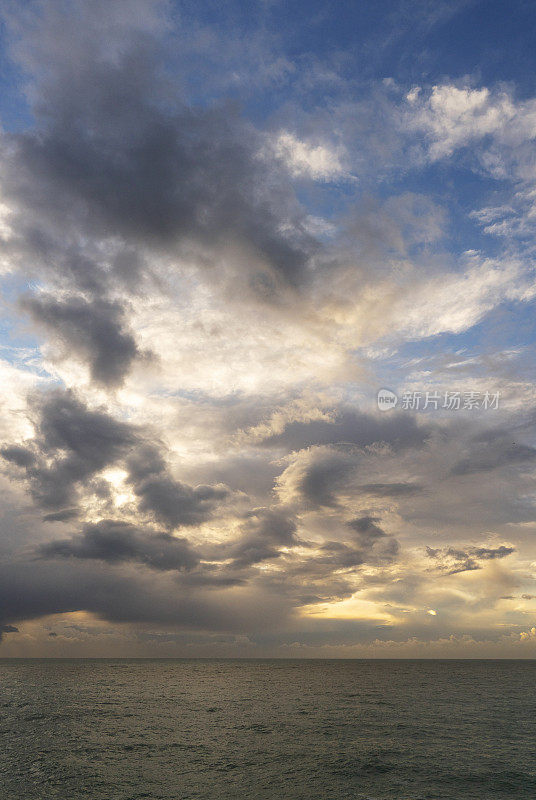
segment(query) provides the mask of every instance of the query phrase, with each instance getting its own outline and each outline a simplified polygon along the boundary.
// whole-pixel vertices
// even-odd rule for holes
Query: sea
[[[4,800],[78,800],[223,800],[521,800],[536,799],[536,661],[342,660],[0,660],[0,797]]]

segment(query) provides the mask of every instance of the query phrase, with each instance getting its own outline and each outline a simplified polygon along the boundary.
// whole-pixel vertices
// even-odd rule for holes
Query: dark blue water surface
[[[0,797],[12,800],[91,798],[95,800],[255,798],[305,800],[365,800],[516,800],[536,798],[536,661],[388,661],[74,660],[4,660],[0,662]]]

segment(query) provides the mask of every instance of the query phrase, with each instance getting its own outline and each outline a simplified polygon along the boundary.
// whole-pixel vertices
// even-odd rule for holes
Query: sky
[[[0,454],[0,657],[120,657],[535,658],[536,654],[535,324],[536,182],[536,9],[530,1],[456,0],[177,2],[158,0],[49,0],[3,4],[0,32]]]

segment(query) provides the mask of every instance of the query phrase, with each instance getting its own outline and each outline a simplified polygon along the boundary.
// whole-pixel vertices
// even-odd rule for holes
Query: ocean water
[[[38,660],[4,660],[0,662],[0,797],[4,800],[72,800],[197,799],[210,800],[250,798],[272,800],[519,800],[536,798],[536,661],[426,661]]]

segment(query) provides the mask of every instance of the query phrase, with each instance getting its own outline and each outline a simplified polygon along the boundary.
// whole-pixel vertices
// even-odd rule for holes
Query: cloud
[[[460,460],[453,466],[451,471],[453,475],[465,475],[473,473],[484,472],[512,465],[528,463],[536,459],[536,449],[523,443],[512,442],[512,437],[500,431],[488,431],[472,438],[468,449],[470,454]]]
[[[441,571],[449,575],[457,574],[462,572],[471,571],[482,569],[482,562],[498,559],[502,559],[514,553],[516,548],[512,546],[502,545],[496,548],[483,546],[460,549],[451,547],[445,548],[433,548],[427,547],[426,552],[428,557],[437,561],[437,568]]]
[[[471,148],[469,157],[475,159],[479,167],[497,178],[514,178],[522,181],[533,180],[535,175],[530,156],[530,150],[535,137],[536,103],[535,99],[517,100],[511,91],[503,86],[491,89],[487,87],[475,88],[470,86],[445,83],[433,86],[431,90],[423,92],[416,86],[407,96],[404,124],[410,131],[423,133],[425,137],[427,156],[432,161],[447,158],[459,150]]]
[[[2,456],[8,461],[19,467],[30,468],[35,464],[35,456],[33,452],[24,446],[13,445],[4,447],[1,452]]]
[[[309,451],[304,451],[285,471],[278,480],[280,491],[291,489],[297,498],[314,507],[336,507],[339,502],[338,495],[343,492],[345,487],[355,472],[357,456],[340,449],[325,447],[319,447]]]
[[[277,156],[261,157],[265,138],[230,104],[190,104],[181,92],[171,90],[165,62],[170,58],[166,3],[140,4],[137,18],[121,0],[113,9],[97,0],[66,5],[46,2],[10,15],[14,57],[29,79],[29,98],[36,125],[23,131],[3,133],[0,151],[2,200],[9,212],[10,232],[0,243],[0,251],[13,269],[41,282],[41,292],[26,296],[21,307],[65,350],[88,364],[92,381],[110,388],[120,387],[133,366],[146,357],[128,324],[130,299],[173,282],[193,260],[224,282],[232,279],[258,302],[279,303],[280,296],[310,282],[321,245],[309,231],[308,216],[296,196],[287,171]],[[96,15],[111,24],[95,24]]]
[[[423,486],[416,481],[397,480],[395,475],[386,480],[383,473],[377,482],[367,483],[362,482],[372,462],[405,459],[405,454],[424,449],[432,429],[424,425],[418,425],[412,415],[389,415],[388,419],[375,418],[371,415],[347,412],[340,423],[336,416],[333,423],[321,420],[308,423],[292,423],[285,428],[284,432],[262,443],[286,444],[288,449],[293,451],[288,458],[288,465],[277,479],[278,492],[283,501],[303,503],[308,507],[336,508],[350,498],[354,501],[363,502],[372,497],[382,498],[405,498],[422,491]]]
[[[513,122],[516,112],[513,102],[506,92],[493,95],[487,88],[475,89],[446,84],[434,86],[428,96],[424,97],[415,88],[408,94],[407,99],[411,107],[411,124],[414,128],[424,130],[430,141],[430,158],[436,159],[451,155],[454,150],[468,145],[473,140],[501,132]]]
[[[374,484],[364,484],[358,487],[359,490],[365,493],[380,497],[401,497],[414,494],[419,492],[423,489],[421,485],[413,483],[378,483]]]
[[[147,434],[140,428],[117,420],[103,408],[90,409],[74,392],[67,390],[55,390],[32,397],[31,410],[35,427],[35,436],[23,445],[7,445],[1,451],[4,459],[22,470],[34,501],[48,512],[45,518],[51,521],[66,521],[78,513],[79,504],[87,503],[92,492],[107,499],[111,491],[109,484],[95,481],[107,468],[117,465],[124,466],[126,479],[138,501],[138,511],[172,528],[183,525],[195,525],[209,518],[215,506],[229,495],[227,487],[202,485],[193,487],[174,479],[165,460],[165,448],[147,441]]]
[[[366,564],[387,564],[397,557],[399,550],[399,543],[376,524],[380,519],[371,517],[361,517],[350,520],[347,525],[351,532],[352,542],[328,541],[322,544],[319,549],[320,555],[314,556],[312,560],[314,564],[328,565],[334,570],[353,568]]]
[[[224,485],[214,486],[202,485],[191,487],[174,479],[157,448],[149,444],[145,444],[131,454],[125,463],[129,472],[127,480],[132,486],[134,493],[139,499],[139,510],[154,515],[155,519],[173,528],[180,526],[195,526],[209,518],[216,505],[228,496],[229,490]]]
[[[208,591],[191,586],[187,581],[182,587],[175,570],[156,570],[126,563],[120,567],[91,559],[64,558],[48,559],[39,558],[32,561],[16,561],[0,565],[0,619],[18,621],[83,610],[93,613],[106,620],[132,624],[156,623],[174,628],[243,632],[254,629],[260,630],[278,624],[288,614],[288,601],[261,589],[236,586],[225,587]]]
[[[242,568],[268,560],[277,559],[280,555],[280,547],[290,548],[298,543],[296,535],[297,525],[283,510],[264,508],[258,508],[248,512],[247,519],[242,528],[242,534],[238,540],[231,542],[227,553],[232,559],[232,567]]]
[[[471,551],[476,558],[485,560],[499,558],[503,558],[509,555],[515,551],[515,547],[508,547],[503,545],[497,548],[477,547]]]
[[[179,95],[171,95],[163,67],[167,49],[162,27],[143,28],[147,14],[131,22],[122,2],[121,22],[96,32],[94,18],[98,12],[106,19],[117,19],[117,13],[96,0],[89,3],[75,2],[67,15],[52,3],[44,4],[45,13],[34,19],[35,29],[25,24],[16,51],[20,64],[32,73],[37,131],[11,136],[12,166],[5,180],[5,198],[19,206],[28,220],[21,230],[49,235],[50,231],[81,232],[106,240],[110,236],[158,248],[184,240],[210,245],[233,239],[246,243],[276,273],[292,283],[299,280],[314,249],[314,240],[304,232],[303,215],[284,177],[258,157],[261,140],[231,106],[210,109],[189,107]],[[75,66],[58,36],[60,26],[78,55]],[[39,101],[46,96],[46,107]]]
[[[399,552],[400,548],[399,542],[393,537],[389,535],[377,524],[380,520],[375,517],[366,516],[351,520],[347,523],[349,528],[354,532],[354,538],[368,555],[367,561],[375,560],[387,562],[396,558]],[[374,557],[371,559],[371,553]]]
[[[384,337],[389,340],[393,338],[389,331],[396,331],[395,336],[411,340],[417,340],[445,333],[461,334],[474,326],[491,310],[505,300],[522,299],[529,287],[531,278],[522,262],[510,259],[495,261],[484,259],[473,253],[467,255],[464,271],[445,272],[423,279],[417,275],[415,282],[409,281],[403,289],[392,285],[383,287],[385,291],[392,294],[385,306],[384,316],[373,321],[376,331],[375,338]]]
[[[19,629],[15,626],[8,624],[3,624],[5,625],[0,624],[0,644],[2,641],[3,637],[5,634],[14,633],[18,633]]]
[[[110,387],[120,387],[136,359],[144,358],[138,347],[132,334],[126,331],[124,322],[125,310],[120,304],[96,298],[88,300],[82,297],[70,296],[64,299],[44,294],[36,297],[26,297],[22,302],[22,308],[29,313],[36,322],[52,333],[61,344],[64,352],[70,355],[74,352],[88,362],[92,380],[99,384]]]
[[[391,80],[358,83],[347,79],[348,54],[289,54],[280,35],[219,29],[188,11],[176,18],[173,4],[139,0],[46,1],[12,8],[7,30],[27,89],[28,113],[0,133],[0,271],[6,282],[6,319],[2,347],[4,464],[0,612],[2,624],[41,625],[41,646],[55,646],[43,631],[63,631],[72,613],[98,616],[96,640],[114,625],[112,636],[208,643],[217,636],[250,647],[354,647],[356,642],[389,641],[447,641],[466,632],[491,639],[527,620],[502,597],[533,593],[530,541],[534,520],[531,360],[529,302],[534,296],[530,235],[533,191],[534,100],[518,101],[513,88],[449,83],[408,92]],[[489,413],[378,413],[374,396],[379,386],[423,390],[500,389],[501,408]],[[503,233],[491,249],[470,220]],[[442,15],[419,3],[421,32]],[[382,30],[381,40],[387,53],[399,34]],[[501,326],[503,312],[516,322]]]
[[[378,442],[388,442],[394,449],[402,448],[423,442],[427,434],[426,425],[419,426],[414,417],[409,415],[395,414],[386,419],[348,407],[334,408],[324,410],[328,419],[292,420],[286,423],[282,429],[271,432],[261,428],[262,438],[259,443],[264,447],[282,447],[286,450],[300,450],[307,447],[351,443],[362,447]]]
[[[30,410],[35,419],[35,438],[24,445],[8,446],[2,450],[3,458],[23,468],[33,499],[44,509],[61,509],[76,502],[78,489],[107,466],[116,462],[136,443],[137,433],[125,423],[117,421],[102,409],[90,410],[72,391],[54,390],[33,397]]]
[[[37,553],[46,558],[69,558],[102,560],[109,563],[130,562],[138,562],[158,570],[188,570],[197,565],[199,559],[185,538],[177,538],[167,533],[161,532],[154,533],[119,520],[108,519],[84,526],[82,534],[72,539],[52,541],[40,546]]]
[[[79,516],[80,512],[76,507],[71,509],[66,509],[56,512],[51,512],[43,516],[43,521],[50,522],[65,522],[70,520]]]
[[[342,153],[323,144],[314,144],[301,140],[288,131],[282,131],[276,138],[274,146],[275,153],[285,164],[293,177],[304,177],[319,181],[331,181],[350,177],[344,168],[341,162]]]

